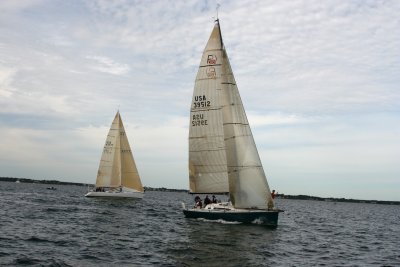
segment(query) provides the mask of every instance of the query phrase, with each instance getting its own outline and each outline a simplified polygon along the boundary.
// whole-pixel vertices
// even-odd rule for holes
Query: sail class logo
[[[214,67],[208,67],[206,71],[206,74],[208,78],[215,78],[216,76],[216,71]]]
[[[207,64],[211,65],[215,65],[217,60],[217,57],[214,55],[208,55],[207,62]]]

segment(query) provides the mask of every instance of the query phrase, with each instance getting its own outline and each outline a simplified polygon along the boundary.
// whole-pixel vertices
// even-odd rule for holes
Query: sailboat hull
[[[142,199],[144,195],[144,193],[140,192],[97,192],[91,191],[86,194],[85,197],[96,197],[115,198],[131,198]]]
[[[186,218],[202,218],[208,220],[221,220],[229,222],[235,222],[253,224],[257,224],[264,225],[276,228],[278,223],[278,215],[280,211],[259,210],[241,209],[218,210],[216,209],[184,209],[183,212]]]

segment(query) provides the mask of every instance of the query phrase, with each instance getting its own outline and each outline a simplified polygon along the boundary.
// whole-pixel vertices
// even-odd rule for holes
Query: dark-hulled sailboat
[[[202,218],[210,220],[222,220],[231,222],[252,223],[267,225],[273,227],[277,227],[279,210],[275,208],[269,187],[245,112],[222,39],[219,20],[217,19],[210,37],[203,53],[195,83],[190,115],[189,146],[189,174],[190,192],[194,194],[206,194],[229,193],[229,202],[209,204],[202,208],[188,208],[183,204],[184,215],[188,218]]]

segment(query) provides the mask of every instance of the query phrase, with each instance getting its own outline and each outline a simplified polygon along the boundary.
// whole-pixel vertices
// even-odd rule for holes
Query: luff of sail
[[[196,78],[191,106],[189,136],[189,184],[191,193],[219,193],[228,192],[228,180],[227,165],[223,127],[223,121],[221,97],[222,92],[221,83],[222,54],[220,33],[218,27],[215,27],[204,50]]]
[[[136,190],[142,192],[144,191],[140,178],[126,134],[120,114],[117,112],[110,128],[104,147],[96,181],[96,187],[122,187]]]

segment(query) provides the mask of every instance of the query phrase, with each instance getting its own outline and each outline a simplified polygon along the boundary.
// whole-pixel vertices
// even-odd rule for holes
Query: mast
[[[218,11],[220,7],[220,5],[221,4],[217,3],[216,10],[216,15],[215,24],[218,26],[219,30],[219,34],[221,49],[224,49],[223,39],[222,37],[220,24],[218,15]]]

